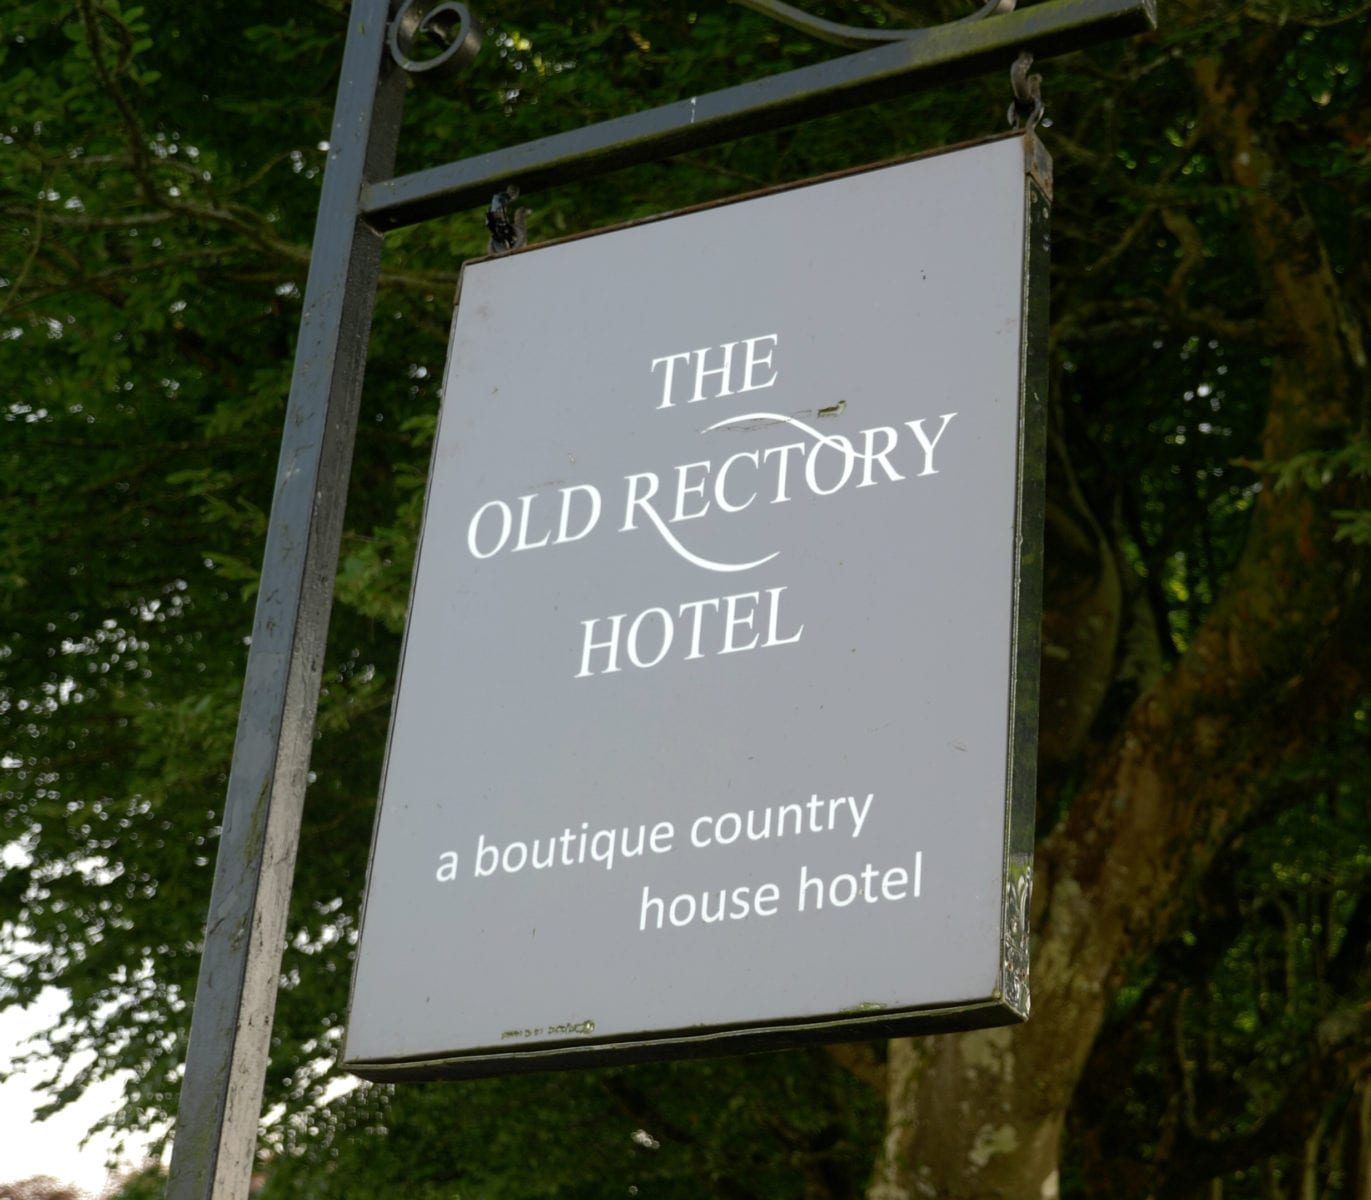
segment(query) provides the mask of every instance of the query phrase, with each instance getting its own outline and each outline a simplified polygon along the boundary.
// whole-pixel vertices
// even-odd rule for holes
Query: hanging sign
[[[1014,1021],[1027,1015],[1026,910],[1030,871],[1040,575],[1047,159],[1031,133],[1021,134],[468,265],[463,272],[374,842],[343,1061],[373,1079],[481,1074],[514,1069]]]

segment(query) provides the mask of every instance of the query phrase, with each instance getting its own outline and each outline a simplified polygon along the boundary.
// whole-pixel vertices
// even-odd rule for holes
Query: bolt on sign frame
[[[888,36],[816,22],[777,0],[739,1],[849,47],[889,40],[826,62],[498,151],[396,177],[394,169],[407,76],[442,62],[469,60],[479,45],[467,10],[450,0],[353,0],[285,423],[187,1054],[167,1196],[172,1200],[239,1200],[249,1192],[345,502],[384,233],[487,202],[491,194],[514,183],[528,193],[1010,66],[1023,49],[1041,59],[1156,27],[1155,0],[1049,0],[1015,12],[1011,0],[991,0],[970,20]],[[429,23],[443,28],[447,48],[435,58],[411,58],[414,41]]]

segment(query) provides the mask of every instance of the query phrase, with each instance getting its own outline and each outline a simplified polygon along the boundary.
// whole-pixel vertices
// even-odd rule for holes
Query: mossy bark
[[[1313,745],[1371,686],[1367,592],[1354,548],[1335,539],[1335,511],[1349,502],[1336,488],[1266,487],[1255,498],[1246,548],[1207,617],[1174,667],[1154,677],[1104,743],[1090,744],[1091,721],[1121,664],[1118,642],[1125,602],[1107,518],[1091,517],[1077,492],[1061,486],[1049,522],[1049,550],[1043,709],[1044,769],[1068,758],[1090,765],[1064,816],[1038,846],[1033,914],[1032,1017],[1025,1026],[890,1044],[887,1133],[869,1186],[869,1200],[1043,1198],[1058,1196],[1061,1143],[1068,1107],[1120,982],[1182,920],[1187,899],[1264,796],[1264,780]],[[1192,63],[1199,129],[1241,201],[1244,231],[1264,289],[1265,321],[1280,334],[1273,344],[1262,455],[1277,464],[1299,453],[1345,443],[1361,427],[1367,369],[1359,332],[1317,233],[1265,127],[1259,85],[1268,47],[1256,35],[1223,57]]]

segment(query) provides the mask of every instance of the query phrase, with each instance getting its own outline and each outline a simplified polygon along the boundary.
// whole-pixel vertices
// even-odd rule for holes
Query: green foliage
[[[346,12],[343,2],[134,7],[109,0],[19,3],[0,26],[0,512],[0,824],[7,842],[0,879],[0,1005],[28,1002],[51,983],[70,991],[72,1011],[48,1041],[59,1060],[94,1059],[51,1089],[57,1107],[105,1072],[133,1072],[113,1127],[144,1128],[173,1114],[223,798]],[[456,266],[486,245],[480,213],[462,213],[390,237],[374,325],[268,1084],[268,1196],[343,1197],[859,1196],[883,1132],[883,1096],[820,1052],[447,1085],[331,1091],[384,737],[431,445]],[[1245,54],[1268,25],[1283,31],[1259,67],[1270,130],[1321,243],[1352,301],[1345,338],[1365,334],[1370,179],[1365,32],[1350,2],[1163,13],[1163,35],[1042,66],[1056,160],[1053,405],[1078,485],[1175,662],[1187,652],[1241,558],[1257,497],[1333,490],[1344,542],[1371,544],[1367,440],[1314,447],[1272,462],[1261,442],[1274,348],[1261,267],[1241,232],[1244,206],[1198,120],[1191,66],[1201,57]],[[1073,1115],[1068,1192],[1131,1195],[1108,1143],[1189,1157],[1159,1180],[1227,1178],[1226,1196],[1258,1196],[1262,1176],[1293,1171],[1298,1106],[1336,1105],[1356,1080],[1340,1056],[1368,1043],[1347,1015],[1366,1003],[1367,719],[1321,726],[1298,778],[1271,779],[1263,811],[1188,907],[1185,927],[1129,980]],[[486,50],[457,81],[410,87],[399,169],[417,169],[827,58],[829,51],[737,7],[529,5],[512,1],[489,13]],[[996,131],[1008,86],[997,77],[528,197],[535,241]],[[1122,669],[1089,748],[1061,788],[1059,811],[1127,709]],[[933,9],[831,3],[814,11],[867,24],[915,24]],[[1329,1165],[1327,1195],[1350,1193]]]
[[[1367,711],[1358,708],[1327,750],[1290,777],[1272,781],[1270,812],[1239,839],[1223,869],[1209,878],[1180,935],[1161,948],[1142,980],[1121,992],[1080,1096],[1078,1135],[1091,1145],[1086,1162],[1098,1185],[1111,1178],[1121,1195],[1143,1194],[1233,1171],[1228,1196],[1264,1196],[1274,1180],[1298,1178],[1308,1157],[1326,1172],[1330,1194],[1341,1195],[1356,1182],[1343,1160],[1345,1139],[1361,1137],[1354,1087],[1368,1031],[1365,999],[1368,982],[1366,946],[1371,922],[1371,724]],[[1314,1108],[1322,1109],[1322,1138],[1291,1138]],[[1114,1072],[1121,1061],[1135,1063],[1121,1092]]]
[[[1298,489],[1317,490],[1336,488],[1344,495],[1360,498],[1367,493],[1367,482],[1371,480],[1371,442],[1363,436],[1333,450],[1312,449],[1277,463],[1252,463],[1252,469],[1272,477],[1276,494]],[[1335,509],[1334,516],[1340,525],[1334,537],[1361,545],[1371,545],[1371,509],[1361,508]]]
[[[700,1195],[799,1196],[818,1181],[856,1195],[870,1168],[872,1144],[879,1135],[879,1098],[818,1052],[691,1064],[666,1064],[623,1070],[528,1076],[466,1083],[367,1087],[336,1102],[319,1125],[296,1130],[290,1151],[272,1164],[263,1196],[359,1198],[379,1190],[444,1200],[465,1196],[593,1200],[607,1192],[687,1199]]]
[[[106,1188],[101,1200],[161,1200],[166,1191],[166,1174],[159,1165],[149,1165],[127,1173]]]

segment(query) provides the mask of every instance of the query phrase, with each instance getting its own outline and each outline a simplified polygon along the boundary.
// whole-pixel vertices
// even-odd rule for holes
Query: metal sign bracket
[[[195,1001],[167,1194],[170,1200],[239,1200],[249,1195],[293,875],[383,236],[390,230],[487,203],[515,183],[525,194],[1007,67],[1025,50],[1042,59],[1156,27],[1155,0],[1049,0],[1014,12],[988,2],[969,20],[885,37],[886,31],[855,31],[860,49],[832,60],[601,123],[397,177],[393,173],[407,75],[470,62],[480,43],[475,23],[465,6],[446,0],[353,0],[309,271]],[[800,12],[770,0],[746,0],[772,16]],[[425,37],[437,38],[438,54],[413,57]]]

